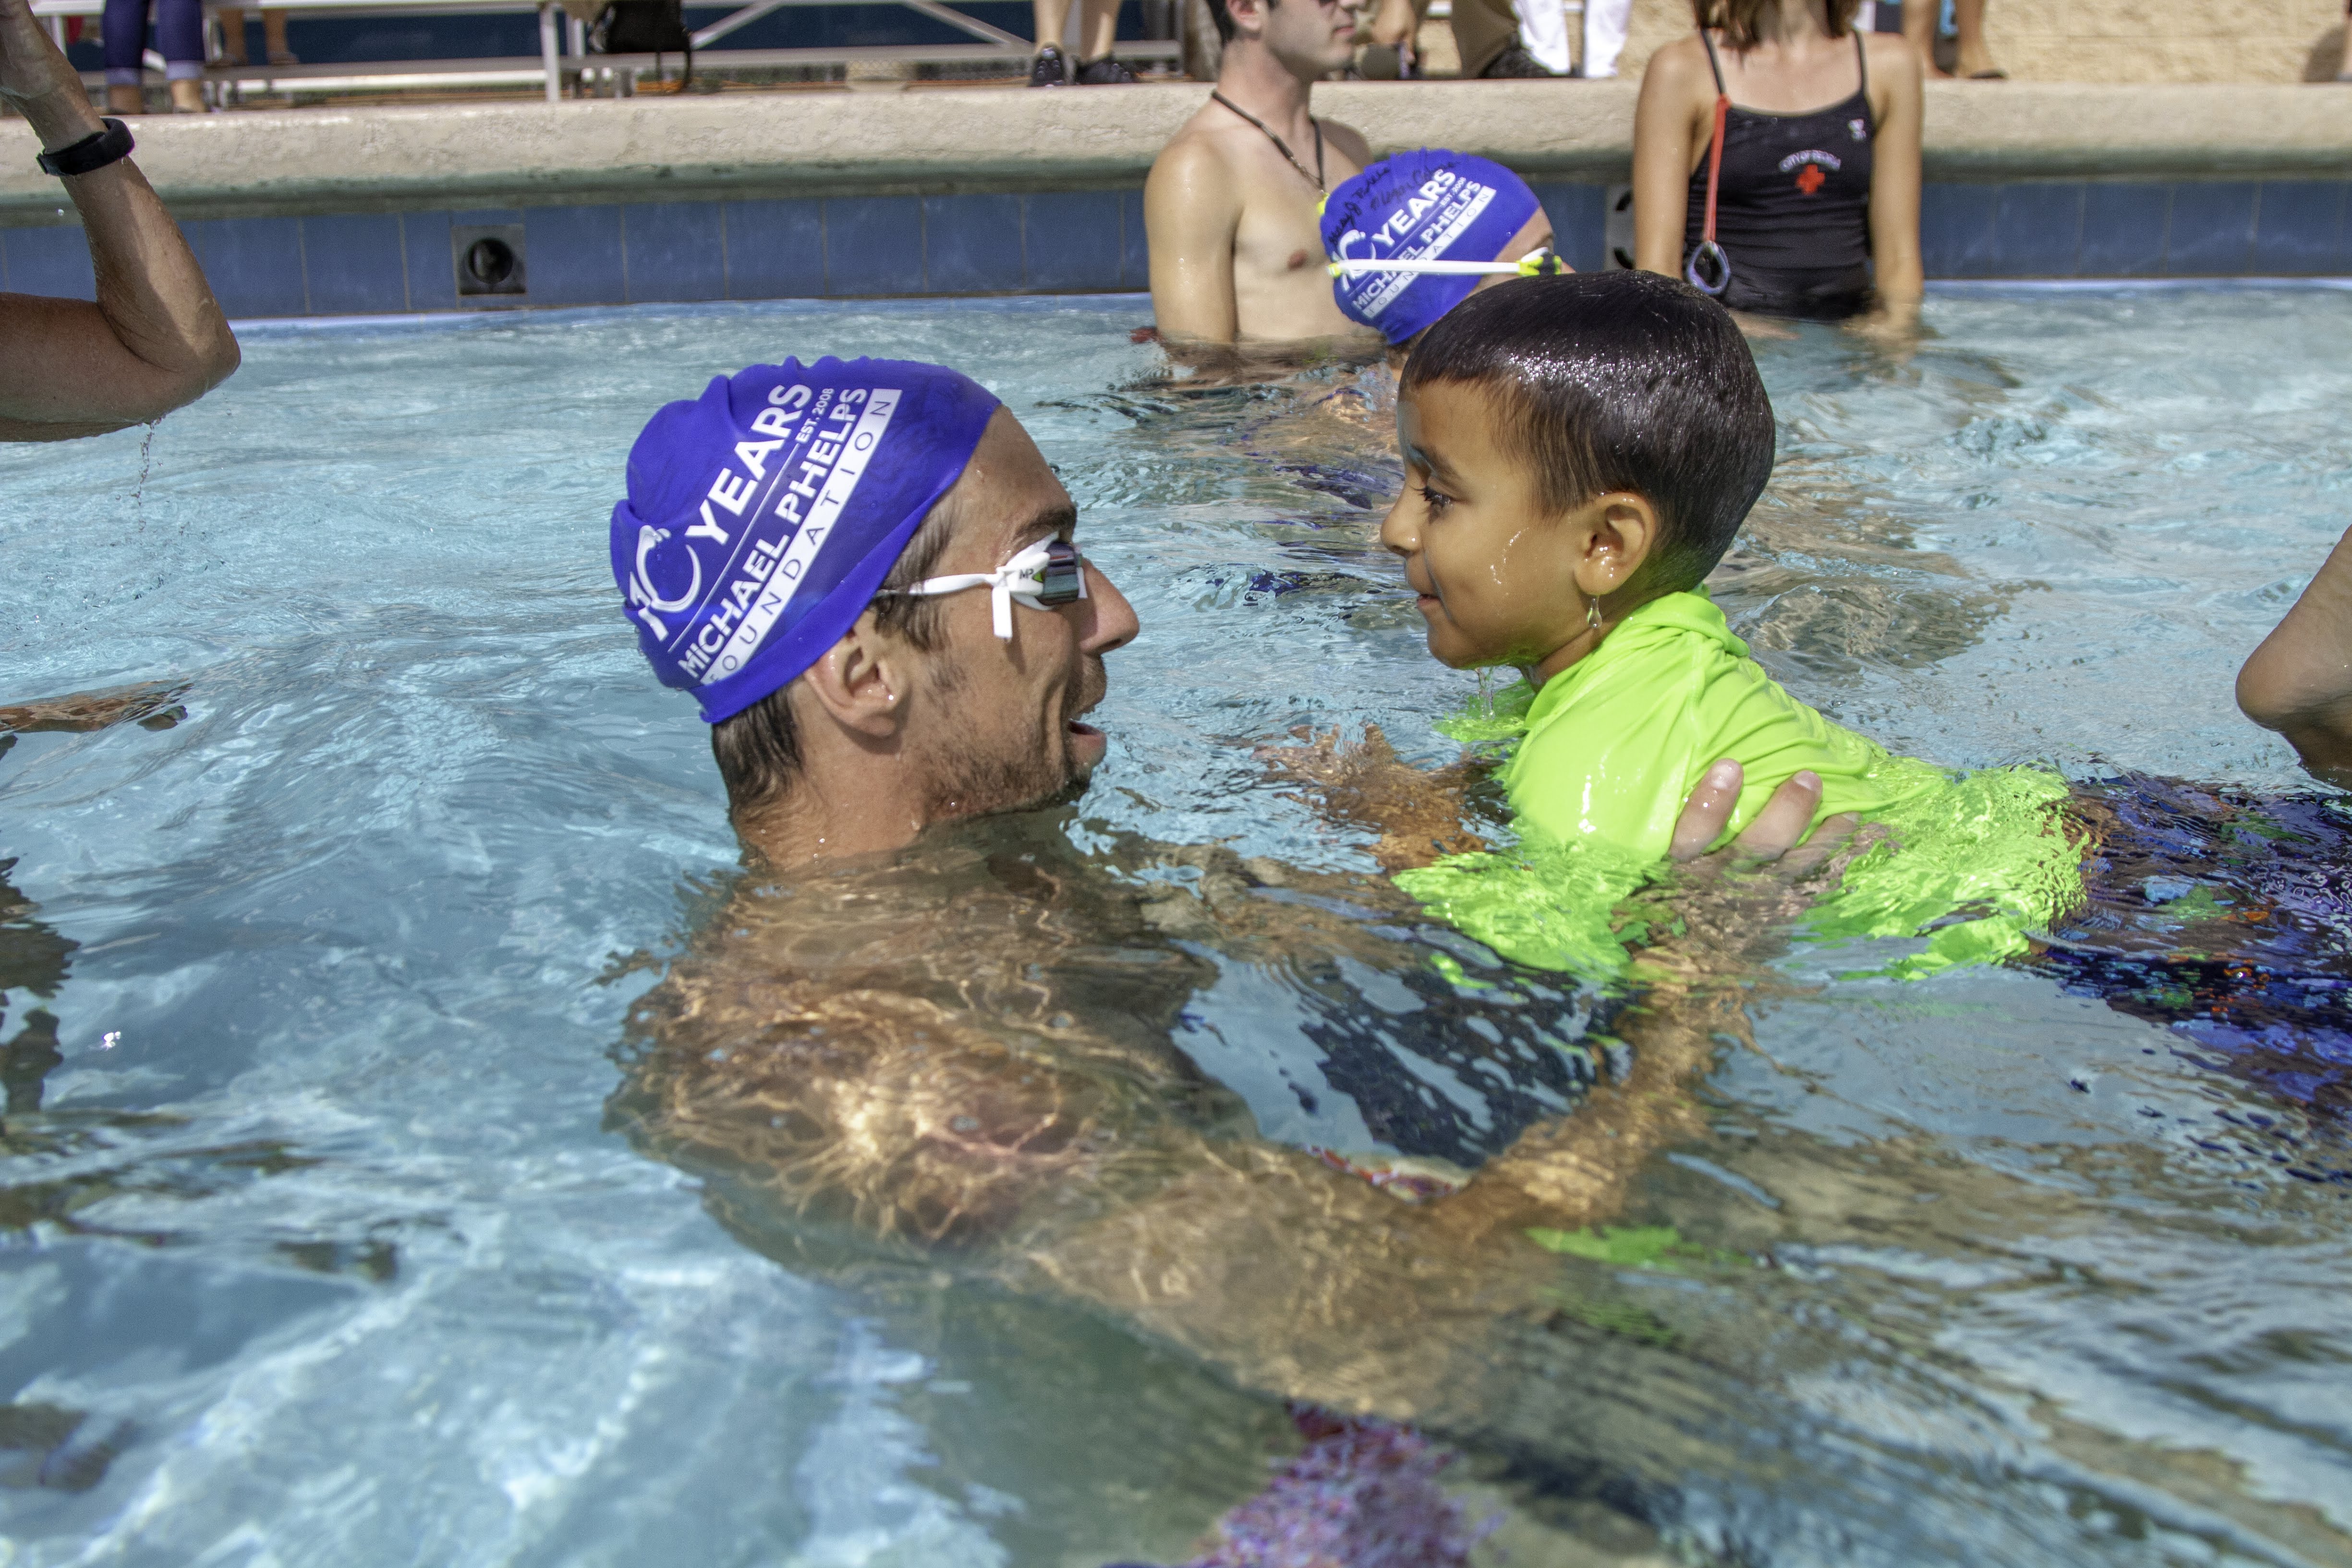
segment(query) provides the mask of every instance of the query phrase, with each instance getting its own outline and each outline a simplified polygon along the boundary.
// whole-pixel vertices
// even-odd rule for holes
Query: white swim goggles
[[[992,627],[998,640],[1011,641],[1013,636],[1011,605],[1015,601],[1034,609],[1054,609],[1087,598],[1085,582],[1085,558],[1071,542],[1053,537],[1025,547],[992,573],[954,574],[924,580],[908,588],[883,593],[913,597],[940,596],[983,586],[992,591]]]
[[[1394,272],[1439,275],[1500,276],[1536,276],[1563,274],[1573,270],[1549,247],[1539,249],[1516,261],[1476,261],[1419,258],[1357,259],[1331,259],[1328,264],[1328,273],[1335,278],[1357,276],[1371,272]]]

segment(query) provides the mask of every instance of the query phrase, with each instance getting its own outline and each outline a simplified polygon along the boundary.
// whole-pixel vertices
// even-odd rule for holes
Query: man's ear
[[[1267,5],[1265,0],[1227,0],[1228,14],[1234,23],[1237,35],[1244,35],[1255,37],[1264,32]]]
[[[1587,530],[1583,552],[1573,572],[1579,589],[1591,598],[1604,598],[1628,584],[1657,549],[1661,532],[1657,510],[1647,499],[1633,492],[1622,491],[1604,493],[1583,508]]]
[[[905,645],[877,634],[869,610],[800,678],[813,701],[839,725],[851,731],[877,741],[896,736],[901,725],[908,694],[912,689],[911,654]]]

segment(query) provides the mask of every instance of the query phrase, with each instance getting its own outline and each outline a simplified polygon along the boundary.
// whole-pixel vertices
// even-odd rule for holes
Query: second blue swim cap
[[[1327,254],[1332,259],[1495,260],[1522,226],[1542,209],[1533,192],[1517,174],[1490,160],[1449,151],[1424,149],[1378,161],[1332,191],[1325,203],[1320,226]],[[1370,272],[1335,278],[1336,302],[1349,318],[1381,331],[1391,344],[1405,342],[1465,298],[1480,280],[1477,277]]]
[[[695,691],[707,722],[725,721],[798,677],[856,623],[930,510],[963,472],[999,401],[966,375],[921,363],[827,357],[805,367],[794,359],[714,379],[698,400],[669,403],[651,418],[629,453],[626,497],[614,507],[610,529],[611,566],[645,654],[664,683]]]

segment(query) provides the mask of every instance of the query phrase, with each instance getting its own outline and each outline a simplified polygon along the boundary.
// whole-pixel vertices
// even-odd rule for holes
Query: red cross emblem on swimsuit
[[[1825,177],[1818,164],[1807,162],[1796,181],[1797,187],[1807,195],[1816,194],[1825,182]]]

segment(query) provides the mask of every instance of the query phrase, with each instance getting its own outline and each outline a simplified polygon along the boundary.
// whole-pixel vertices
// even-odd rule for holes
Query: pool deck
[[[625,202],[1109,189],[1139,186],[1160,144],[1206,99],[1206,86],[1189,84],[1105,90],[806,91],[604,100],[231,112],[201,117],[151,117],[136,123],[141,165],[181,216],[225,217]],[[1925,160],[1930,181],[2268,179],[2340,180],[2352,171],[2352,89],[2303,86],[2011,84],[1928,84]],[[1329,84],[1317,92],[1318,110],[1361,129],[1377,153],[1440,144],[1492,156],[1532,177],[1608,184],[1628,177],[1634,82]],[[57,184],[33,168],[30,131],[17,121],[0,122],[0,227],[68,222]]]

